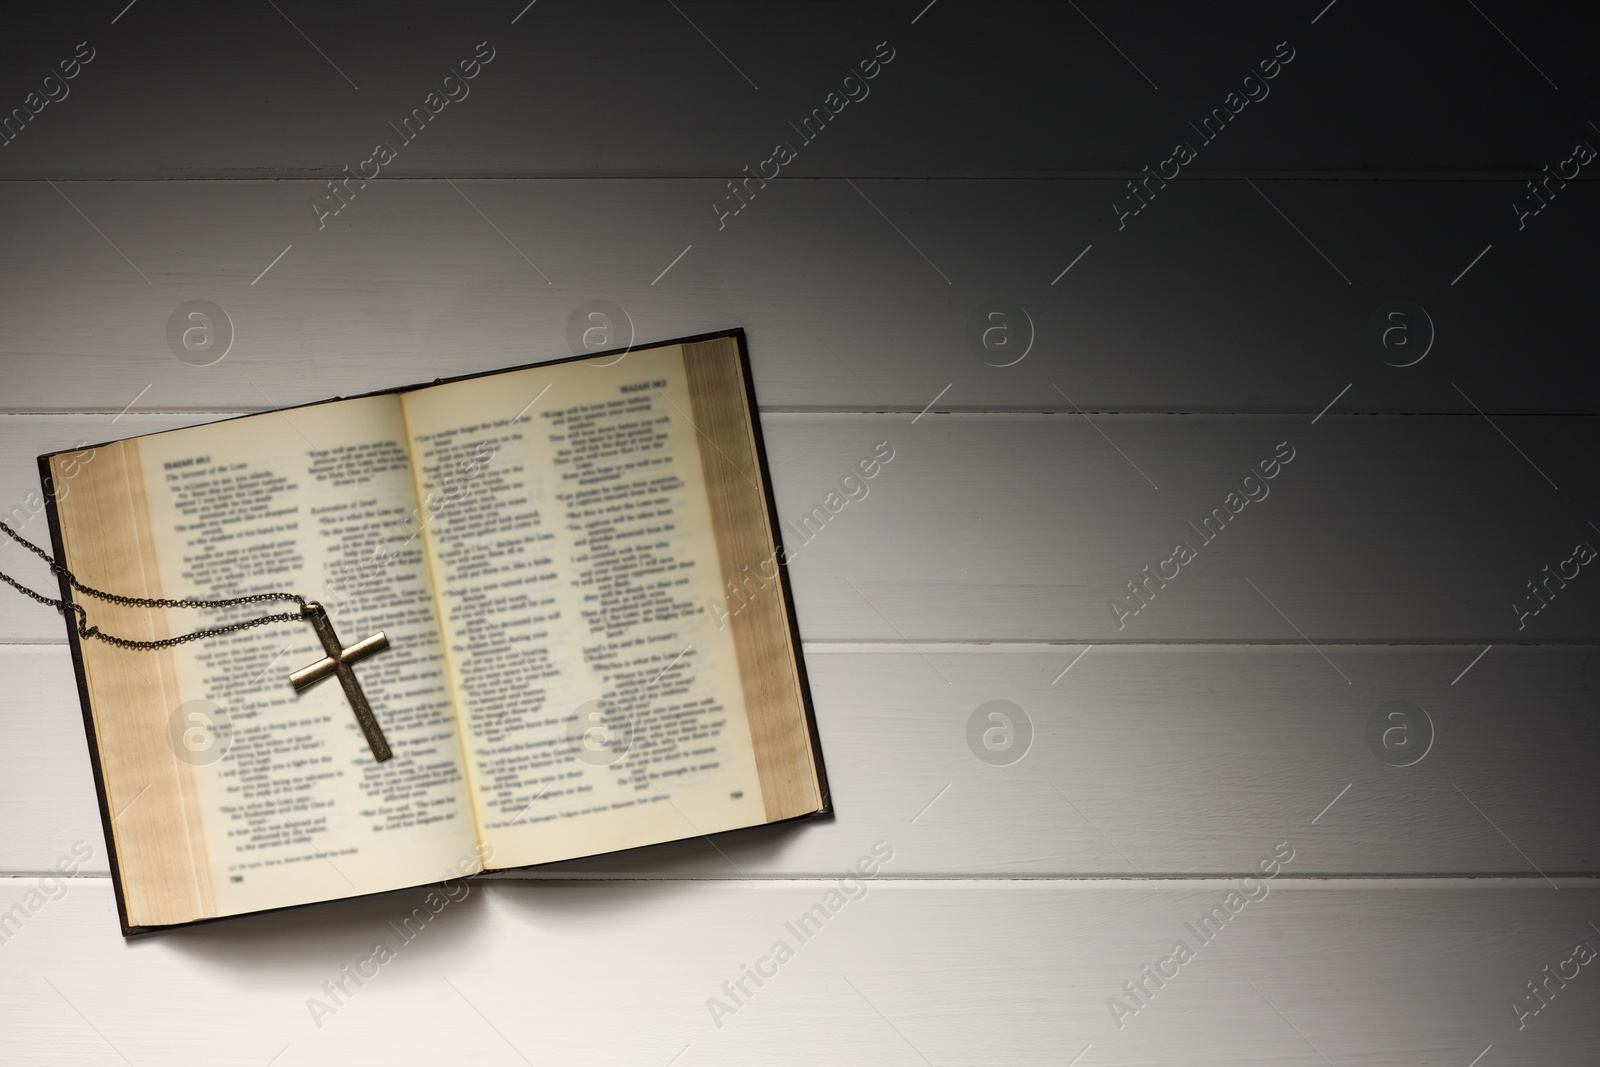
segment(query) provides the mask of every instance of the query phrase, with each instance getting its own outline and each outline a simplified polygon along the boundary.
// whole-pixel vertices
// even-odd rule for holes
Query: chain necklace
[[[72,589],[103,601],[124,606],[155,608],[222,608],[254,603],[286,601],[298,604],[300,610],[267,615],[222,626],[200,629],[184,635],[154,640],[135,640],[109,634],[89,624],[86,609],[70,599],[54,599],[33,590],[1,571],[0,579],[22,594],[71,618],[81,639],[93,638],[126,649],[155,650],[280,622],[308,621],[324,646],[325,658],[291,675],[291,684],[296,691],[303,690],[330,676],[338,678],[376,761],[388,760],[392,753],[350,665],[360,659],[388,648],[388,639],[382,631],[348,648],[341,646],[324,606],[294,593],[267,593],[211,600],[127,597],[84,586],[66,567],[0,520],[0,530],[44,560],[54,574],[66,580]]]
[[[270,593],[215,600],[136,598],[107,593],[84,585],[67,569],[4,522],[0,522],[0,530],[44,560],[55,574],[66,579],[73,589],[99,599],[124,606],[162,608],[217,608],[272,601],[291,601],[300,605],[300,612],[285,612],[223,626],[199,630],[185,635],[157,640],[133,640],[105,633],[97,626],[89,625],[85,608],[71,600],[50,598],[25,586],[4,572],[0,572],[0,579],[25,595],[74,619],[80,638],[94,638],[123,648],[153,650],[278,622],[299,621],[305,616],[308,600],[294,593]]]

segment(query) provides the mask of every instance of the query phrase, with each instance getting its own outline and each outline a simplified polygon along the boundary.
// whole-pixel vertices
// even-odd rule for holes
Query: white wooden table
[[[394,931],[422,894],[402,892],[122,941],[61,620],[12,596],[0,619],[0,1062],[23,1064],[617,1063],[622,1064],[1580,1064],[1597,1056],[1600,974],[1573,946],[1600,946],[1599,576],[1544,582],[1585,541],[1596,545],[1592,243],[1600,213],[1587,170],[1546,183],[1535,214],[1526,184],[1600,139],[1575,103],[1593,99],[1594,66],[1569,11],[1487,4],[1395,11],[1357,3],[977,8],[954,1],[770,9],[686,1],[597,9],[550,1],[489,6],[247,4],[221,12],[144,0],[39,13],[5,45],[0,108],[23,107],[0,157],[0,517],[43,541],[34,456],[84,442],[565,354],[578,310],[607,300],[621,343],[746,327],[781,517],[797,523],[877,441],[896,449],[879,479],[799,551],[791,573],[838,817],[482,881],[406,943]],[[878,841],[894,855],[804,943],[788,930]],[[198,354],[170,341],[169,318],[194,299],[223,309],[216,346]],[[732,215],[728,181],[760,169],[781,140],[797,157]],[[382,138],[401,146],[376,180],[329,189]],[[1127,188],[1177,140],[1195,142],[1180,178]],[[395,126],[434,90],[458,94],[405,144]],[[858,93],[809,143],[796,125],[835,90]],[[360,987],[344,976],[382,940],[397,953]],[[494,55],[469,82],[443,80],[483,42]],[[42,578],[22,551],[4,545],[0,570]],[[843,80],[863,59],[893,52],[869,82]],[[1191,125],[1228,107],[1211,141]],[[1266,484],[1245,476],[1292,450]]]

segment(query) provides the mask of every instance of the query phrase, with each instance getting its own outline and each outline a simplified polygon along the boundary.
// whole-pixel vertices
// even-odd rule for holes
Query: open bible
[[[149,652],[70,636],[124,933],[419,885],[467,874],[570,859],[831,811],[741,331],[267,412],[40,457],[57,558],[86,585],[131,597],[213,599],[289,590],[319,602],[347,642],[384,631],[390,647],[352,666],[394,754],[377,763],[338,683],[292,690],[289,676],[325,656],[316,631],[298,623],[254,628]],[[127,639],[152,640],[261,616],[260,604],[206,612],[108,604],[77,595],[94,625]]]

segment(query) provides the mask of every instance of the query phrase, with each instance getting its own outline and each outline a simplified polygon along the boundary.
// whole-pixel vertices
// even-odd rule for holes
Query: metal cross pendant
[[[376,761],[383,762],[391,758],[392,753],[350,664],[389,647],[387,636],[381,631],[347,648],[342,647],[323,606],[312,600],[306,603],[302,611],[317,633],[327,654],[327,658],[291,674],[290,681],[296,691],[302,691],[331,676],[337,676],[352,707]]]

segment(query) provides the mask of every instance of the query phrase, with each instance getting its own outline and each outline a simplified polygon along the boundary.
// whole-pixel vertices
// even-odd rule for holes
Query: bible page
[[[323,604],[344,648],[383,630],[390,647],[351,665],[395,755],[376,763],[338,679],[331,676],[299,693],[290,687],[289,674],[325,658],[313,628],[301,619],[174,647],[177,681],[169,725],[171,749],[190,768],[218,916],[429,883],[478,869],[477,838],[420,530],[425,520],[414,493],[399,398],[387,395],[260,414],[200,428],[153,435],[137,441],[160,582],[167,595],[220,598],[271,591],[294,592]],[[221,612],[167,610],[166,626],[174,633],[298,608],[290,604],[251,604]]]
[[[425,528],[480,829],[497,868],[549,862],[767,822],[734,641],[706,604],[725,593],[682,350],[675,345],[615,357],[525,369],[416,390],[403,397],[420,500],[441,512]],[[456,502],[451,481],[474,459],[486,466],[478,491]]]

